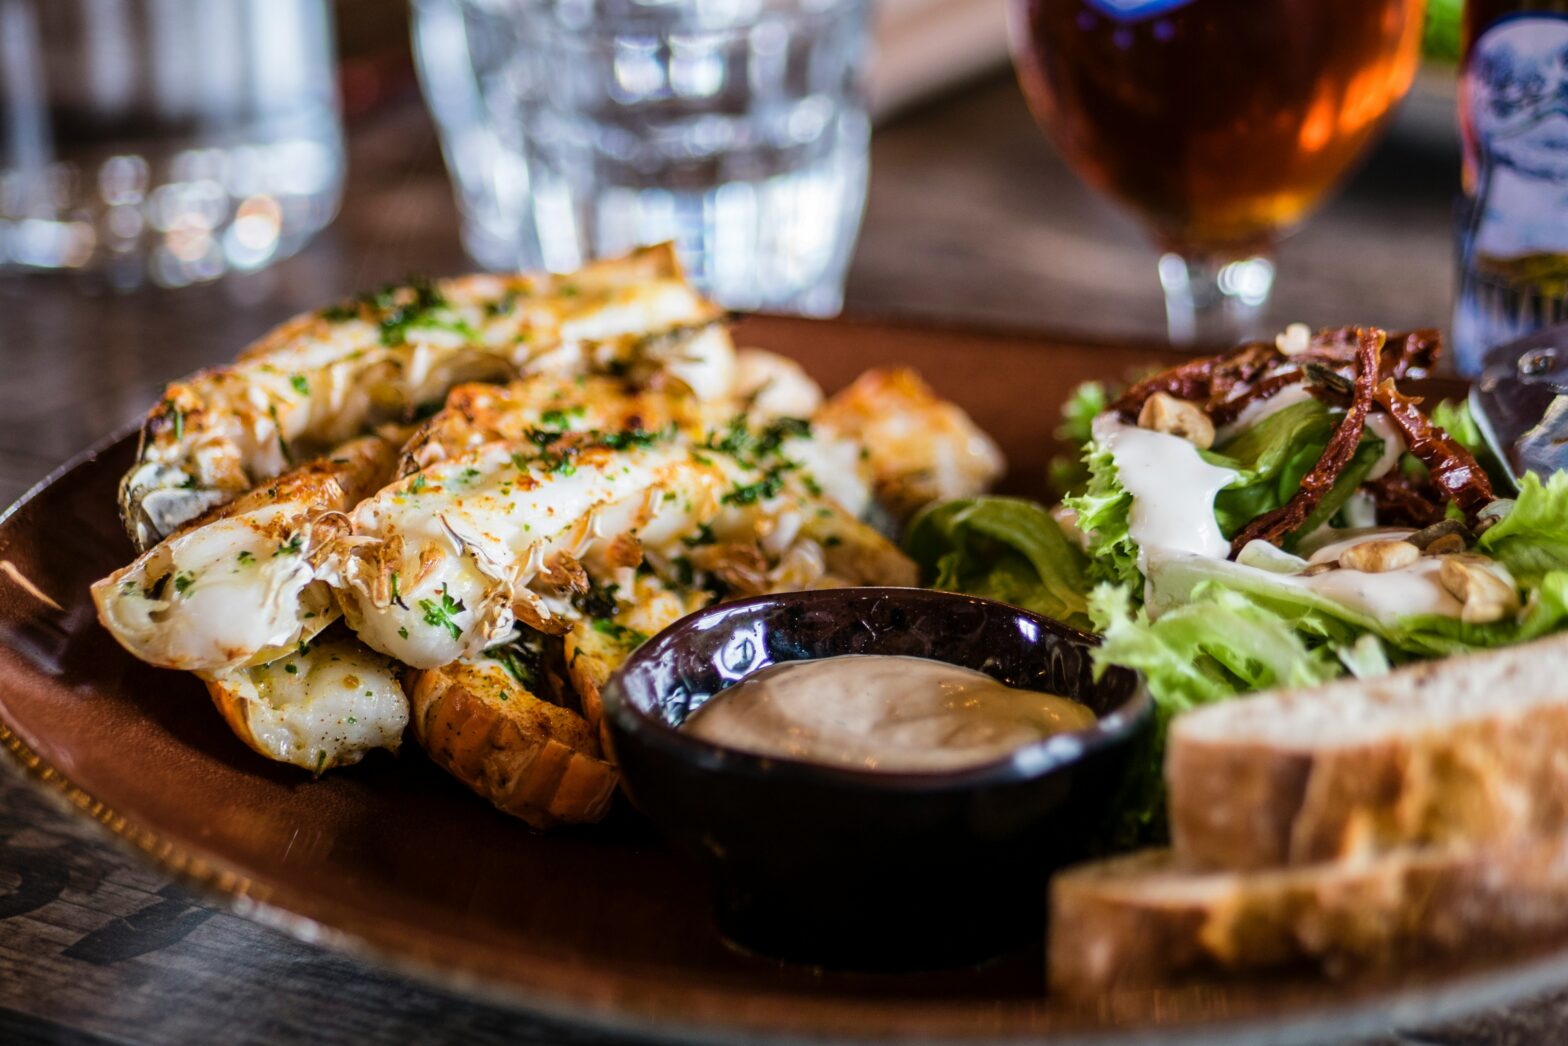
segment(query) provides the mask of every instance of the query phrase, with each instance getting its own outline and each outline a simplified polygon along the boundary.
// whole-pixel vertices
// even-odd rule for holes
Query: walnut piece
[[[1498,621],[1517,613],[1521,606],[1519,596],[1514,586],[1479,556],[1442,556],[1439,572],[1439,580],[1445,589],[1464,604],[1461,616],[1462,622],[1482,624]]]
[[[1154,392],[1144,403],[1139,412],[1137,422],[1139,427],[1177,436],[1191,442],[1200,449],[1209,449],[1215,440],[1215,429],[1213,423],[1198,405],[1163,392]]]
[[[1380,573],[1399,569],[1413,564],[1420,558],[1421,552],[1415,545],[1403,540],[1371,540],[1354,545],[1344,550],[1339,556],[1338,563],[1342,568],[1367,573]]]

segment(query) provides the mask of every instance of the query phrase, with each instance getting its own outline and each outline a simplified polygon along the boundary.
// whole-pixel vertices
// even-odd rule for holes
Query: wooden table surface
[[[129,858],[11,775],[0,774],[0,1042],[542,1042],[628,1042],[478,1005],[318,950],[211,907]],[[138,417],[168,379],[229,357],[246,342],[294,312],[410,272],[449,273],[469,268],[457,241],[455,213],[430,127],[412,97],[351,128],[352,162],[347,203],[336,223],[301,254],[266,271],[205,287],[115,296],[53,279],[0,280],[0,505],[7,504],[62,460]],[[1010,80],[996,78],[899,118],[875,136],[871,198],[847,294],[850,312],[1148,339],[1161,335],[1164,317],[1153,270],[1155,255],[1132,224],[1078,185],[1035,131]],[[1407,117],[1340,198],[1282,249],[1276,319],[1413,326],[1445,322],[1451,301],[1451,213],[1458,161],[1455,142],[1425,121]],[[1389,1042],[1539,1042],[1568,1024],[1568,992],[1442,1028],[1389,1029]]]

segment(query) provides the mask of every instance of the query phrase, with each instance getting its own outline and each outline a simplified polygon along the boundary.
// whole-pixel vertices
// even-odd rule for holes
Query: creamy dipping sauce
[[[982,673],[931,659],[888,655],[847,655],[769,666],[717,694],[685,722],[683,730],[712,743],[759,754],[848,768],[906,772],[955,770],[1001,760],[1016,749],[1051,736],[1092,727],[1096,714],[1082,703],[1053,694],[1011,688]]]

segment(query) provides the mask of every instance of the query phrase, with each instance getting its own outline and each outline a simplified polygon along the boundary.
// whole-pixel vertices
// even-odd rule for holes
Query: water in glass
[[[0,0],[0,271],[101,271],[116,285],[152,282],[174,286],[215,278],[228,271],[254,269],[293,252],[330,221],[339,203],[344,164],[327,0]]]
[[[866,0],[413,0],[416,51],[424,90],[436,119],[464,218],[464,239],[471,254],[488,268],[572,270],[591,257],[614,255],[639,244],[674,240],[693,280],[717,300],[734,308],[768,308],[822,314],[836,311],[864,200],[869,129],[860,80],[867,45]]]

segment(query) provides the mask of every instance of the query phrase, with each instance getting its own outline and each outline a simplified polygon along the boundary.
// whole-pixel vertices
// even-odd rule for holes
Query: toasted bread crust
[[[1396,968],[1405,963],[1524,943],[1568,928],[1568,841],[1557,837],[1498,848],[1425,848],[1404,850],[1370,861],[1248,873],[1186,872],[1168,850],[1146,851],[1081,867],[1057,876],[1052,885],[1048,976],[1052,991],[1076,998],[1093,998],[1108,991],[1149,989],[1181,980],[1284,968],[1309,967],[1338,978]]]
[[[1204,867],[1251,869],[1369,856],[1412,844],[1481,843],[1568,830],[1568,680],[1541,680],[1543,657],[1559,662],[1568,646],[1560,636],[1521,648],[1412,666],[1382,680],[1334,685],[1335,689],[1360,686],[1380,714],[1400,713],[1397,725],[1338,743],[1264,741],[1224,727],[1265,709],[1283,724],[1306,720],[1325,691],[1284,692],[1193,713],[1173,725],[1166,764],[1173,846],[1184,861]],[[1431,721],[1424,718],[1429,694],[1438,691],[1463,694],[1466,710]],[[1534,694],[1527,702],[1499,700],[1526,687]],[[1264,702],[1244,712],[1243,704]]]
[[[459,663],[419,673],[414,683],[412,701],[414,734],[433,760],[499,809],[541,829],[563,824],[595,822],[605,816],[619,780],[615,768],[599,757],[599,746],[589,725],[576,713],[536,697],[506,677],[502,669]]]

